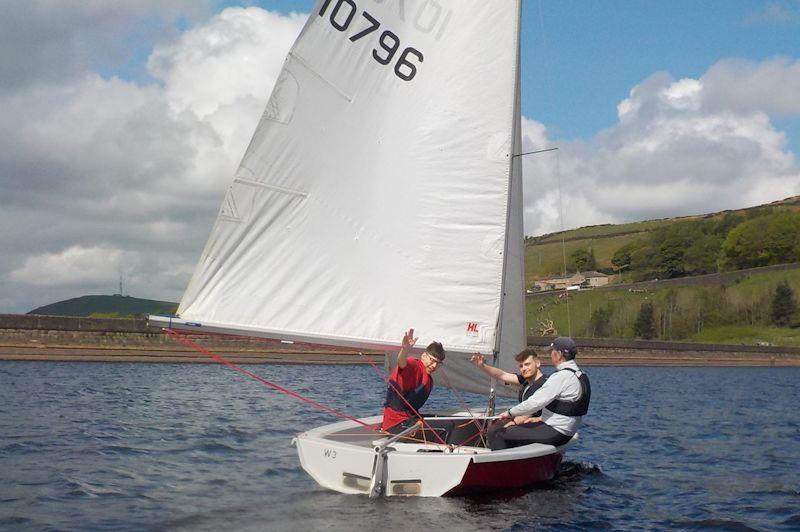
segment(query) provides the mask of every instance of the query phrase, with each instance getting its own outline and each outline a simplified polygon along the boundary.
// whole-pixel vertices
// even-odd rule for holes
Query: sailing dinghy
[[[178,318],[151,317],[151,322],[171,329],[262,337],[298,342],[397,351],[401,333],[412,324],[420,336],[418,346],[438,339],[447,349],[446,383],[459,390],[491,394],[488,411],[477,416],[467,411],[424,421],[430,435],[414,438],[379,433],[380,416],[331,424],[298,434],[295,440],[302,466],[320,485],[347,494],[441,496],[491,489],[520,487],[554,477],[566,447],[537,444],[491,452],[477,432],[490,424],[495,384],[468,361],[471,353],[494,355],[494,365],[515,373],[514,355],[525,347],[522,204],[519,73],[520,0],[319,0],[288,56],[261,120],[226,195],[208,241],[178,309]],[[477,427],[471,437],[457,442],[457,433]]]

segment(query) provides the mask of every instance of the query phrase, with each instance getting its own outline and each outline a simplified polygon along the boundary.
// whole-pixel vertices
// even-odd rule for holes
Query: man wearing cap
[[[542,421],[505,427],[489,432],[489,442],[492,450],[496,450],[536,443],[542,443],[558,446],[566,444],[580,427],[583,415],[587,414],[591,393],[588,376],[580,370],[574,360],[577,353],[577,346],[571,338],[559,337],[550,345],[550,355],[555,371],[547,380],[532,396],[499,416],[501,420],[513,419],[517,416],[527,415],[542,408]]]
[[[381,427],[384,431],[396,433],[401,431],[409,425],[403,422],[416,421],[417,414],[428,398],[433,387],[432,375],[445,359],[445,354],[442,344],[438,342],[431,342],[419,358],[409,357],[408,353],[417,341],[413,328],[405,332],[397,358],[397,365],[390,375],[387,390],[382,423]]]

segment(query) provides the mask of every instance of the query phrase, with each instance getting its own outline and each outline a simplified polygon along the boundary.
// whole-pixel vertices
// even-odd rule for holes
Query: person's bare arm
[[[414,338],[414,329],[410,328],[404,335],[402,341],[400,350],[397,356],[397,366],[402,369],[406,367],[407,363],[407,359],[408,353],[415,344],[418,338]]]
[[[514,385],[518,385],[519,381],[517,375],[503,371],[504,370],[485,364],[484,356],[476,353],[471,357],[470,362],[471,362],[489,376],[507,384]]]

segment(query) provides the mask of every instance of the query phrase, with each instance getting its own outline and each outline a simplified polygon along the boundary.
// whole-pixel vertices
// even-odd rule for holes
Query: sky
[[[25,312],[45,304],[85,294],[114,294],[122,277],[125,295],[178,302],[191,275],[228,185],[266,103],[285,56],[314,4],[310,1],[160,0],[8,0],[0,2],[0,207],[0,312]],[[522,18],[522,101],[524,150],[558,147],[557,151],[524,157],[525,233],[535,235],[592,224],[624,222],[748,207],[800,194],[800,0],[615,1],[524,0]]]

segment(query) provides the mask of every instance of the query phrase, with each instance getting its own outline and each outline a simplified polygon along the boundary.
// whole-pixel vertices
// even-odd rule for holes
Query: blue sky
[[[725,58],[740,58],[758,61],[776,56],[796,57],[800,51],[800,2],[706,1],[674,0],[667,2],[648,1],[624,2],[532,1],[524,1],[523,66],[524,79],[523,108],[525,115],[544,122],[567,138],[587,137],[616,122],[616,104],[627,96],[632,87],[657,71],[667,71],[673,78],[698,77],[719,60]],[[793,147],[798,148],[798,121],[785,124],[793,128]]]

